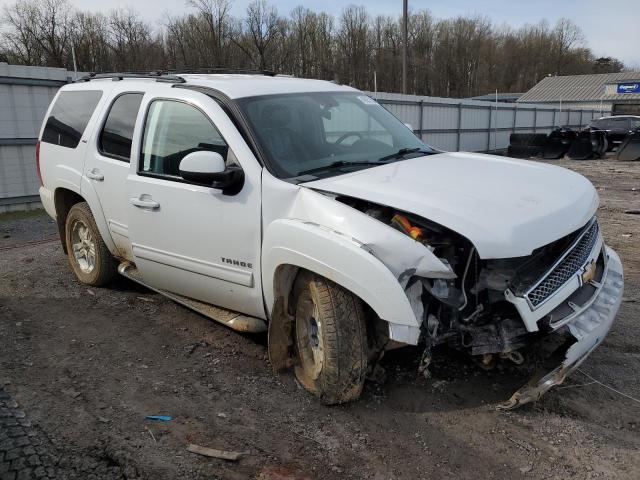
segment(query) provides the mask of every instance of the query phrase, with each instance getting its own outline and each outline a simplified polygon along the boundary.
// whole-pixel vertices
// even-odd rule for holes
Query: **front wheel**
[[[360,396],[364,383],[367,370],[367,338],[365,316],[361,300],[350,292],[324,278],[309,272],[302,272],[296,279],[293,302],[295,321],[294,335],[297,358],[295,372],[298,381],[309,391],[317,396],[326,404],[336,404],[355,400]]]
[[[102,286],[113,280],[117,274],[117,269],[115,260],[109,251],[100,234],[88,204],[85,201],[74,205],[69,211],[65,224],[66,246],[70,265],[77,277],[82,283],[92,286]]]

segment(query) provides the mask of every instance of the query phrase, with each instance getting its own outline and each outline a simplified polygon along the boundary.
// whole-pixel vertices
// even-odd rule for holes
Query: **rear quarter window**
[[[102,95],[102,91],[62,91],[56,100],[54,105],[46,122],[42,137],[43,142],[49,143],[69,148],[76,148],[93,113]]]

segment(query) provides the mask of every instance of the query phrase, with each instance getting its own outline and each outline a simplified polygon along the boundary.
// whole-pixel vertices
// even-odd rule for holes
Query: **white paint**
[[[105,93],[87,129],[88,143],[75,150],[43,144],[41,155],[45,186],[41,190],[42,201],[50,215],[56,215],[52,201],[54,189],[64,187],[83,195],[93,211],[99,230],[112,254],[134,261],[146,282],[155,287],[264,319],[270,316],[275,302],[274,277],[279,266],[286,264],[308,269],[343,286],[366,302],[388,324],[391,339],[412,344],[418,343],[423,307],[406,287],[410,274],[430,278],[452,278],[455,274],[425,246],[383,223],[334,199],[336,194],[351,196],[412,213],[441,224],[470,239],[483,259],[522,256],[583,226],[594,214],[599,202],[594,188],[585,178],[567,170],[543,164],[475,154],[440,154],[412,159],[297,185],[277,179],[261,167],[236,127],[216,101],[196,91],[174,88],[170,84],[137,79],[118,82],[100,80],[66,86],[62,89],[104,89]],[[239,194],[226,196],[220,190],[169,179],[138,175],[142,132],[149,103],[158,99],[173,99],[196,107],[214,124],[229,147],[229,154],[244,170],[245,184]],[[96,153],[99,126],[113,96],[124,91],[141,91],[145,93],[134,129],[131,162],[123,172],[120,164],[112,167]],[[184,75],[191,82],[218,89],[231,97],[315,91],[356,91],[330,82],[243,75]],[[211,163],[211,151],[185,156],[184,167],[198,172],[224,168],[217,160]],[[102,183],[86,176],[97,169],[105,176]],[[117,233],[118,245],[112,239],[111,232]]]
[[[445,226],[463,235],[472,242],[482,259],[528,256],[534,249],[552,242],[582,227],[594,215],[598,205],[597,193],[591,183],[582,176],[569,170],[540,163],[481,154],[459,153],[445,153],[408,160],[306,183],[306,187],[364,199],[415,214]]]
[[[206,151],[196,151],[185,156],[181,161],[179,167],[180,171],[199,173],[219,173],[225,171],[225,164],[224,160],[220,154],[216,152]]]

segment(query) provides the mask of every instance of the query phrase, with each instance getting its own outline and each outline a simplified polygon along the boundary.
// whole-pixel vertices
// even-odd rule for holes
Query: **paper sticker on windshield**
[[[358,96],[357,98],[363,103],[367,105],[375,105],[377,102],[373,99],[367,96]]]

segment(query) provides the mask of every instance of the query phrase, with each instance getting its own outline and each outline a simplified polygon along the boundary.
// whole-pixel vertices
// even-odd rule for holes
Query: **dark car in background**
[[[603,131],[605,132],[608,144],[608,150],[618,147],[629,133],[634,131],[640,127],[640,116],[622,115],[618,116],[602,117],[591,122],[587,127],[589,130]]]

